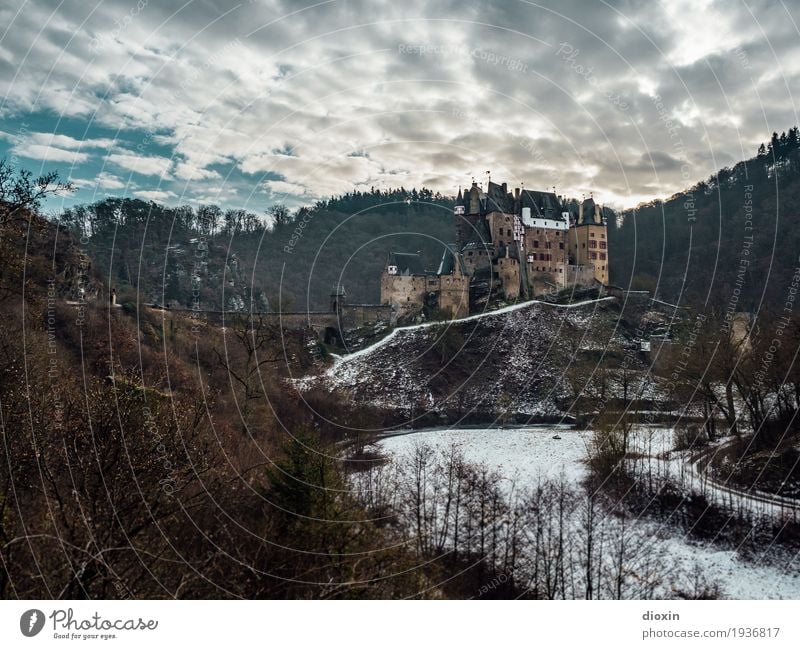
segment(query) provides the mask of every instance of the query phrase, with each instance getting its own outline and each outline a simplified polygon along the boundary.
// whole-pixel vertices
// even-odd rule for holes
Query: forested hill
[[[292,211],[278,204],[260,215],[242,210],[223,210],[214,205],[170,207],[134,199],[113,198],[64,211],[62,224],[88,239],[88,249],[104,280],[117,289],[119,301],[158,301],[189,307],[196,299],[202,309],[254,310],[276,309],[280,304],[284,310],[326,309],[332,289],[338,284],[344,285],[351,303],[379,301],[379,276],[390,250],[421,252],[426,269],[437,269],[444,244],[453,242],[453,199],[425,189],[399,189],[388,191],[353,192]],[[796,127],[759,148],[759,153],[668,199],[657,200],[609,219],[611,283],[626,287],[651,290],[661,299],[702,306],[709,302],[739,311],[780,305],[785,301],[800,254],[800,138]]]
[[[344,285],[351,303],[379,301],[379,276],[391,250],[421,251],[426,268],[437,268],[444,244],[453,242],[453,199],[428,190],[402,189],[389,191],[353,192],[291,212],[280,204],[258,215],[244,210],[225,210],[213,205],[172,208],[135,199],[112,198],[65,211],[61,218],[63,225],[88,240],[88,248],[103,278],[116,288],[120,302],[142,301],[191,306],[196,297],[202,309],[250,309],[276,309],[282,300],[283,310],[326,309],[333,286]]]
[[[613,284],[656,291],[662,299],[700,306],[705,304],[742,311],[768,307],[781,308],[790,288],[800,252],[800,137],[796,127],[760,146],[756,156],[719,172],[708,179],[664,201],[657,200],[622,213],[616,227],[610,228],[611,276]]]

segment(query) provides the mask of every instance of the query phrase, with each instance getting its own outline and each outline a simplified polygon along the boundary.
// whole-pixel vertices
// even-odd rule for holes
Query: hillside
[[[61,597],[70,599],[161,598],[330,597],[327,583],[364,582],[363,595],[381,598],[411,596],[430,585],[426,574],[410,575],[402,566],[421,564],[389,533],[372,524],[359,503],[345,495],[343,469],[329,460],[305,459],[303,465],[291,464],[291,440],[321,448],[335,432],[326,427],[325,410],[310,410],[285,388],[284,376],[304,372],[317,361],[315,341],[302,333],[282,332],[258,320],[232,317],[224,328],[161,309],[109,304],[107,287],[97,275],[97,264],[76,240],[30,210],[11,209],[0,198],[0,424],[5,459],[0,464],[0,594],[4,599]],[[313,491],[299,494],[292,481],[305,470],[310,485],[320,478],[342,495],[316,502]],[[352,550],[353,556],[295,552],[299,538],[310,550],[327,544]],[[361,519],[356,539],[345,524],[323,534],[315,521]],[[386,565],[398,566],[399,578],[385,579]],[[298,520],[291,513],[306,504],[309,515]],[[336,412],[343,415],[349,408],[336,402]]]
[[[201,309],[241,311],[278,309],[299,311],[327,309],[332,288],[338,283],[345,287],[350,303],[377,303],[379,299],[379,277],[390,250],[421,251],[426,268],[438,267],[443,244],[453,240],[452,200],[429,192],[402,189],[390,192],[353,193],[289,213],[283,206],[273,206],[265,217],[241,210],[223,210],[215,205],[171,207],[135,199],[112,198],[67,210],[59,217],[62,224],[73,233],[87,237],[87,247],[102,276],[116,289],[122,302],[144,302],[189,307],[197,300]]]
[[[634,328],[620,311],[620,305],[614,297],[563,305],[530,302],[444,324],[430,323],[395,330],[392,335],[374,345],[337,360],[321,377],[300,382],[303,387],[318,386],[343,392],[350,400],[405,414],[404,423],[416,426],[446,422],[462,423],[504,420],[527,421],[560,419],[568,412],[578,415],[588,400],[596,399],[605,386],[610,392],[614,374],[628,351],[627,370],[634,375],[641,398],[649,397],[647,367],[634,339]],[[607,398],[608,406],[615,405]]]
[[[756,156],[720,171],[709,178],[665,200],[656,200],[621,213],[617,227],[609,228],[612,282],[618,285],[654,291],[663,299],[701,306],[708,304],[724,309],[732,303],[736,311],[755,310],[759,307],[782,305],[798,262],[797,252],[800,247],[800,148],[800,137],[795,127],[779,137],[776,133],[767,147],[763,144]]]

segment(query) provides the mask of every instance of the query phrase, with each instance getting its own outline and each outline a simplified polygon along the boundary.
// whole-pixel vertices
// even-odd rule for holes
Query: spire
[[[463,199],[462,192],[460,184],[459,187],[456,201],[456,205],[463,205]]]

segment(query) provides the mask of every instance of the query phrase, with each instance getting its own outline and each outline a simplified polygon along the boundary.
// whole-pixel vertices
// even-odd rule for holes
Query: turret
[[[335,286],[330,296],[330,311],[338,314],[345,305],[346,301],[346,292],[343,286]]]

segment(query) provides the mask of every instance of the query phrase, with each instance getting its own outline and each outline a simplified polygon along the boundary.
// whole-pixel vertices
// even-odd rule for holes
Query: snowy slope
[[[567,305],[558,305],[533,301],[443,324],[429,323],[397,329],[378,343],[347,356],[338,358],[319,380],[329,388],[344,391],[355,400],[385,407],[427,409],[462,414],[470,412],[495,412],[502,399],[510,411],[538,415],[558,416],[569,391],[564,374],[575,357],[575,352],[602,355],[607,348],[630,344],[617,322],[618,314],[609,298]]]
[[[459,446],[467,460],[488,466],[504,475],[517,490],[535,486],[539,480],[558,478],[563,475],[570,480],[578,481],[586,474],[583,460],[586,455],[587,434],[557,426],[534,426],[523,429],[487,429],[422,431],[383,439],[378,444],[381,450],[391,457],[398,460],[411,453],[417,443],[423,442],[434,448],[446,448],[455,443]],[[724,597],[736,599],[800,599],[800,559],[769,553],[755,561],[743,561],[733,549],[723,549],[690,541],[669,524],[640,518],[634,524],[646,532],[652,555],[667,556],[672,567],[670,578],[671,587],[679,587],[691,582],[697,574],[720,585]],[[668,428],[644,428],[632,442],[634,447],[658,453],[668,448],[671,434]],[[660,595],[670,596],[669,588]],[[556,434],[562,439],[552,439]]]

